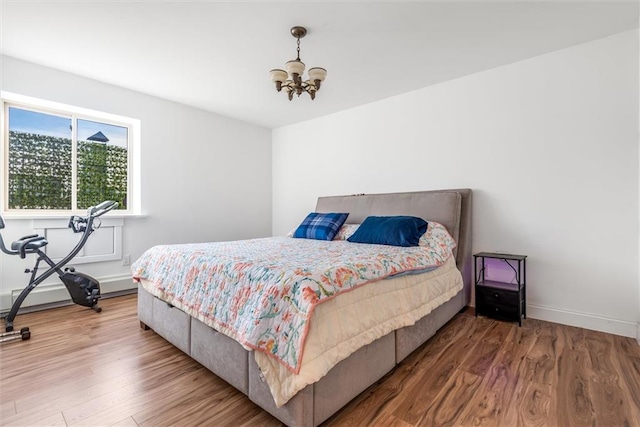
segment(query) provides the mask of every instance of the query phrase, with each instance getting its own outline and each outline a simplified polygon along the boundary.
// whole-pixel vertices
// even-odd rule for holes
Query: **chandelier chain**
[[[297,60],[300,61],[300,37],[297,37]]]

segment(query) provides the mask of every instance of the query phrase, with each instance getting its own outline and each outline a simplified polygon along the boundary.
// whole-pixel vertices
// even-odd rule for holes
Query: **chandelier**
[[[304,92],[308,93],[313,101],[316,93],[320,88],[321,82],[325,80],[327,72],[324,68],[316,67],[308,69],[308,79],[303,81],[302,75],[305,69],[305,65],[300,59],[300,39],[304,37],[307,33],[306,27],[296,26],[291,29],[291,35],[297,39],[297,58],[286,63],[286,71],[281,69],[272,69],[270,72],[271,79],[276,85],[276,90],[279,92],[284,88],[291,102],[294,92],[298,97]]]

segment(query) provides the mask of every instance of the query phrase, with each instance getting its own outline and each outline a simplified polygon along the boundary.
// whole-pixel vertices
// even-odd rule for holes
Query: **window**
[[[139,121],[117,116],[29,98],[27,103],[3,93],[3,151],[5,155],[3,173],[3,206],[6,213],[25,213],[82,211],[105,200],[114,200],[119,203],[118,210],[128,213],[139,213],[139,202],[135,188],[137,166],[136,149],[139,130]]]

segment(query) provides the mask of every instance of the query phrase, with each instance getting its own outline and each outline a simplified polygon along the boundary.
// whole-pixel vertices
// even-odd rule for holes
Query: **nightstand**
[[[520,255],[500,253],[481,252],[474,255],[475,298],[476,316],[481,315],[507,321],[517,322],[522,326],[522,317],[526,318],[526,255]],[[509,266],[514,272],[514,279],[511,283],[485,279],[486,259],[496,259],[501,260]]]

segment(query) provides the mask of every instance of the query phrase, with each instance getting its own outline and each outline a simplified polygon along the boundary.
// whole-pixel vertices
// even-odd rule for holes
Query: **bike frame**
[[[81,232],[84,234],[70,253],[57,263],[54,263],[40,248],[30,251],[38,255],[34,268],[26,271],[31,273],[29,282],[14,302],[5,320],[7,332],[13,330],[13,321],[22,303],[33,289],[56,272],[60,276],[66,273],[61,269],[72,260],[80,251],[87,241],[90,235],[96,230],[94,227],[94,220],[118,206],[118,203],[109,201],[88,209],[86,217],[72,216],[69,221],[69,226],[75,232]],[[6,249],[0,235],[0,249],[4,252],[10,255],[20,255],[24,258],[24,250],[20,251],[17,250],[13,251]],[[37,277],[37,273],[41,262],[48,264],[50,268]],[[37,236],[27,236],[23,239],[32,240]]]

